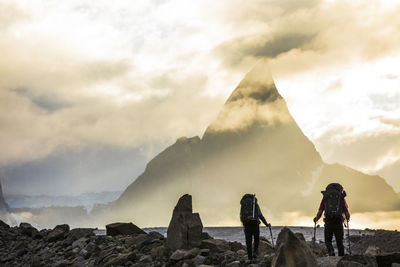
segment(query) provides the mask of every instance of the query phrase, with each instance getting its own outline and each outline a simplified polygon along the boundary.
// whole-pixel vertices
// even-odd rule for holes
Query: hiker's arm
[[[242,208],[240,208],[240,220],[242,223],[243,225],[244,222],[243,217]]]
[[[323,213],[324,209],[324,207],[323,202],[321,202],[320,206],[315,218],[313,220],[315,224],[321,217]]]
[[[348,206],[345,200],[344,203],[343,212],[345,215],[345,217],[348,222],[350,219],[350,214],[348,210]]]
[[[268,227],[270,227],[270,224],[268,224],[260,209],[259,205],[257,203],[257,208],[259,216],[259,217],[264,224]]]

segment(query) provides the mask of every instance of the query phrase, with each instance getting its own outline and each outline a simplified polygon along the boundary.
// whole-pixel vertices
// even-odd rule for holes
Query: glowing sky
[[[324,160],[330,163],[338,162],[369,173],[380,173],[396,190],[400,191],[400,58],[400,5],[395,1],[332,0],[328,1],[310,0],[291,1],[287,0],[251,1],[228,0],[214,1],[159,0],[147,1],[97,0],[40,1],[0,0],[0,167],[6,168],[52,157],[61,151],[72,151],[103,147],[119,150],[133,149],[149,160],[158,150],[141,151],[143,147],[163,147],[181,136],[202,135],[206,127],[216,116],[225,100],[247,71],[261,58],[269,58],[271,69],[278,89],[285,98],[292,114],[306,135],[313,141]],[[100,182],[107,188],[108,181],[121,190],[135,177],[120,178],[113,171]],[[84,178],[91,189],[97,178],[85,172]],[[138,160],[139,169],[144,167],[144,161]]]

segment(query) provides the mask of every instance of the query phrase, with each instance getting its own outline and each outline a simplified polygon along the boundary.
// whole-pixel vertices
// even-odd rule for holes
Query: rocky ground
[[[147,234],[136,234],[109,236],[97,236],[93,234],[93,229],[74,229],[70,230],[68,225],[60,225],[51,230],[44,230],[38,231],[27,223],[23,223],[18,227],[11,227],[1,222],[0,231],[0,266],[124,266],[184,266],[217,265],[238,266],[246,264],[246,253],[242,244],[235,242],[229,242],[222,240],[211,239],[207,234],[203,234],[203,239],[199,247],[186,250],[178,249],[173,251],[166,246],[166,238],[157,232],[151,232]],[[263,265],[271,262],[271,257],[260,257],[256,262]],[[262,241],[262,245],[266,245],[265,250],[268,246],[266,241]]]
[[[167,239],[157,232],[133,234],[120,234],[113,236],[97,236],[93,234],[93,229],[84,229],[80,228],[70,230],[68,225],[58,225],[53,229],[39,231],[27,223],[23,223],[18,227],[11,227],[0,221],[0,266],[143,266],[199,266],[203,265],[222,266],[361,266],[396,266],[395,262],[400,263],[400,255],[398,248],[400,244],[400,233],[388,231],[375,231],[371,234],[352,238],[353,243],[352,250],[360,256],[332,257],[326,257],[326,248],[322,245],[304,241],[301,234],[293,234],[287,229],[282,230],[275,250],[265,238],[261,240],[259,257],[253,261],[248,261],[245,248],[241,243],[214,239],[203,232],[200,246],[192,248],[171,250],[167,245]],[[290,259],[297,261],[296,265],[290,265]]]
[[[131,223],[114,223],[106,226],[107,235],[94,235],[94,229],[84,228],[71,229],[67,224],[59,225],[49,230],[38,230],[27,223],[22,223],[18,226],[12,227],[0,220],[0,266],[102,266],[226,266],[258,266],[289,267],[293,266],[304,267],[355,267],[359,266],[376,267],[400,267],[400,233],[387,231],[370,231],[364,235],[351,237],[353,255],[341,257],[328,257],[325,245],[306,241],[301,233],[294,233],[288,228],[283,228],[279,234],[274,248],[266,239],[261,239],[258,257],[249,261],[244,247],[241,243],[212,238],[209,234],[203,232],[203,227],[199,213],[192,213],[192,201],[190,195],[184,195],[179,200],[173,211],[172,218],[167,231],[167,237],[157,232],[147,233]]]
[[[326,248],[322,245],[304,241],[301,234],[293,234],[289,229],[285,228],[278,237],[276,249],[274,249],[266,239],[261,240],[259,257],[253,261],[248,261],[244,246],[240,243],[214,239],[204,232],[199,246],[188,249],[181,249],[171,250],[167,245],[167,239],[157,232],[130,234],[121,234],[117,232],[115,236],[97,236],[93,234],[93,229],[74,229],[70,230],[68,225],[60,225],[50,230],[43,230],[39,231],[27,223],[23,223],[18,227],[11,227],[0,221],[0,266],[161,266],[254,266],[392,266],[396,266],[394,262],[400,263],[400,254],[398,249],[400,245],[400,233],[387,231],[374,231],[374,233],[354,238],[352,249],[360,256],[332,257],[326,257]],[[293,265],[291,261],[298,262]]]

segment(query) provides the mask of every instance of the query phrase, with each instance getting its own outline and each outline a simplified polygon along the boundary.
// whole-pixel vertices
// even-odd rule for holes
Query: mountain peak
[[[260,103],[260,104],[269,102],[273,102],[279,99],[282,99],[282,97],[279,93],[274,83],[268,64],[267,60],[260,60],[255,66],[252,70],[248,72],[244,78],[228,99],[226,103],[230,103],[248,98],[256,101]]]
[[[277,123],[285,123],[294,122],[289,112],[285,101],[280,94],[276,87],[269,69],[267,60],[261,60],[256,65],[244,78],[233,92],[224,105],[216,120],[210,125],[206,131],[205,136],[216,132],[233,131],[238,131],[256,125],[264,125],[262,126],[274,125]]]

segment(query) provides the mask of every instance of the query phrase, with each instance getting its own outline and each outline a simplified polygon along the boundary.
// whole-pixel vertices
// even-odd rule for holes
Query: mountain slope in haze
[[[9,208],[4,198],[3,192],[2,190],[2,186],[0,182],[0,214],[4,214],[9,212]]]
[[[4,198],[1,182],[0,180],[0,220],[2,220],[10,224],[15,224],[15,221],[12,215],[11,215],[9,207]]]
[[[291,212],[296,212],[311,215],[317,210],[321,196],[320,192],[329,182],[341,182],[348,192],[348,199],[352,212],[396,210],[400,208],[400,199],[391,187],[380,177],[367,175],[337,164],[329,165],[324,163],[314,146],[297,125],[290,113],[284,100],[276,88],[268,68],[267,62],[261,61],[245,77],[227,100],[216,120],[209,125],[203,137],[181,138],[150,161],[145,170],[124,192],[112,206],[110,218],[124,220],[132,220],[141,225],[167,225],[170,218],[171,211],[178,198],[185,193],[193,195],[194,204],[206,225],[238,224],[239,200],[244,193],[256,193],[262,209],[267,211],[268,215],[277,218]],[[379,194],[379,201],[371,196]]]

